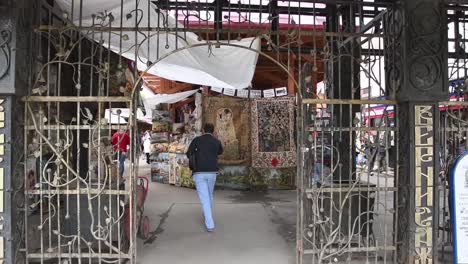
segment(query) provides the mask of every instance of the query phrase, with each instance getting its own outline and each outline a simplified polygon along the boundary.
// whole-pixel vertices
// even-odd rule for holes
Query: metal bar
[[[387,15],[388,10],[384,10],[375,17],[365,25],[360,27],[360,31],[358,32],[362,33],[366,32],[376,25],[377,22],[383,18],[386,13]],[[341,43],[339,47],[341,48],[354,39],[354,38],[349,37],[351,38],[348,38]],[[360,44],[364,44],[362,43],[367,41],[368,40],[364,40],[362,41],[358,39],[358,43]]]
[[[43,127],[44,129],[61,130],[91,130],[98,129],[99,126],[95,125],[44,125]],[[106,128],[108,128],[112,130],[117,130],[122,127],[121,126],[115,125],[111,125]],[[35,130],[34,126],[30,125],[23,127],[27,130]]]
[[[380,246],[378,247],[352,248],[348,248],[344,250],[333,248],[326,250],[326,253],[334,253],[340,251],[344,252],[342,253],[349,252],[357,253],[360,252],[366,252],[389,251],[396,251],[396,247],[394,246]],[[321,250],[304,250],[304,254],[317,254],[321,253]]]
[[[112,28],[108,27],[81,27],[80,30],[85,31],[93,30],[96,32],[119,31],[120,30],[124,31],[141,32],[141,31],[156,32],[162,31],[167,32],[182,32],[205,33],[210,33],[215,34],[216,32],[213,28],[203,27],[181,28],[155,27],[125,27],[121,28],[117,27]],[[311,29],[301,29],[301,36],[318,36],[341,37],[384,37],[384,34],[359,33],[349,32],[336,32],[314,31]],[[270,29],[259,25],[259,27],[250,29],[234,28],[226,28],[219,30],[219,33],[254,33],[258,35],[270,33]],[[51,26],[47,25],[41,25],[35,29],[36,32],[52,30],[53,31],[60,31],[64,30],[64,27]],[[283,29],[276,32],[271,35],[283,35],[287,36],[291,33],[287,30]]]
[[[303,99],[303,104],[317,104],[338,105],[347,105],[345,104],[353,105],[351,104],[358,105],[366,105],[370,104],[381,105],[396,105],[398,101],[394,100],[370,100],[350,99]]]
[[[280,6],[279,9],[280,11],[288,14],[297,15],[301,14],[303,15],[326,16],[329,11],[325,8],[295,7],[290,7]],[[240,12],[251,12],[253,11],[258,12],[264,8],[269,8],[265,5],[261,5],[243,4],[239,2],[238,4],[230,3],[230,7],[239,11]],[[185,2],[169,2],[165,3],[163,2],[158,4],[157,2],[158,9],[174,10],[175,8],[182,9],[187,9],[195,11],[196,8],[192,8]],[[205,8],[205,10],[214,11],[217,7],[215,1],[210,3],[200,4],[200,8]],[[363,6],[386,7],[390,6],[390,3],[386,3],[386,5],[381,5],[369,2],[364,2]],[[367,10],[363,10],[365,15],[374,17],[379,13],[369,9]],[[314,3],[313,1],[306,1],[298,0],[294,2],[303,3]],[[354,3],[358,4],[360,2],[351,2],[341,1],[342,4],[347,4]],[[328,4],[332,4],[336,5],[338,1],[329,1]],[[323,1],[314,2],[316,3],[324,3],[327,1]],[[228,8],[223,8],[223,11],[227,11]],[[367,3],[372,4],[367,6]],[[156,3],[154,0],[153,3]]]
[[[42,190],[30,190],[26,191],[26,194],[39,195],[47,195],[68,194],[72,195],[81,194],[99,194],[120,195],[127,195],[131,194],[130,191],[121,190],[113,189],[112,190],[106,189],[85,189],[81,188],[80,190],[75,190],[77,189],[71,190],[62,189]]]
[[[219,33],[221,29],[222,31],[223,25],[223,14],[222,16],[223,10],[223,2],[225,1],[219,0],[214,0],[215,7],[214,10],[214,29],[217,34],[217,39],[219,42]]]
[[[304,191],[307,193],[311,193],[320,194],[331,192],[329,193],[338,192],[350,192],[348,193],[357,192],[380,191],[387,192],[387,191],[394,192],[395,192],[399,189],[396,187],[370,187],[364,186],[366,187],[356,187],[352,188],[342,187],[328,187],[312,188],[308,188]]]
[[[388,7],[392,5],[392,1],[372,1],[374,2],[366,1],[360,1],[340,0],[288,0],[291,2],[313,3],[318,4],[333,4],[337,5],[341,4],[354,5],[359,6],[380,7]]]
[[[307,130],[311,132],[338,132],[343,131],[341,132],[364,131],[374,132],[387,131],[397,131],[397,128],[393,127],[356,127],[346,128],[326,127],[309,127]]]
[[[468,6],[466,6],[460,5],[461,1],[457,0],[445,0],[446,6],[444,7],[448,10],[463,11],[468,11]],[[450,5],[453,4],[455,5]]]
[[[450,132],[464,132],[468,131],[468,127],[447,127],[445,128],[439,128],[439,132],[445,132],[443,131]]]
[[[31,259],[39,259],[43,260],[47,259],[60,258],[58,257],[67,258],[98,258],[103,259],[101,258],[110,259],[120,259],[129,259],[132,257],[128,254],[122,254],[114,253],[116,254],[100,253],[102,254],[94,253],[60,253],[62,254],[56,253],[46,253],[42,254],[34,253],[30,253],[26,256]]]
[[[439,106],[468,106],[468,101],[441,101],[443,102],[439,102]]]
[[[131,102],[131,98],[127,97],[115,97],[93,96],[27,96],[22,98],[23,103],[24,102],[87,102],[91,103],[106,102],[123,102],[127,103]]]

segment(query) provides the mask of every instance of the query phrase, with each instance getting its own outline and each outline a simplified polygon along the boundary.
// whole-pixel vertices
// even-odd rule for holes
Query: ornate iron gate
[[[156,67],[159,62],[180,51],[203,47],[211,57],[214,49],[224,46],[238,47],[257,52],[280,69],[277,79],[288,78],[288,91],[297,92],[298,188],[297,263],[396,263],[400,261],[397,251],[403,236],[400,221],[407,218],[401,215],[402,179],[407,178],[399,171],[400,155],[404,153],[399,140],[408,129],[399,122],[407,119],[396,98],[405,73],[399,65],[403,55],[399,53],[402,30],[402,13],[394,1],[372,1],[332,0],[302,1],[250,0],[216,1],[121,0],[110,9],[89,10],[89,1],[80,0],[62,1],[41,0],[34,6],[36,10],[32,67],[36,75],[24,100],[24,189],[25,195],[23,237],[17,256],[24,254],[27,263],[99,263],[136,262],[136,228],[139,217],[136,212],[135,195],[138,156],[137,143],[136,110],[139,105],[138,92],[144,75],[136,69]],[[441,110],[437,136],[440,149],[449,150],[435,154],[445,172],[456,154],[455,148],[466,144],[467,123],[466,118],[465,73],[460,71],[467,64],[464,50],[466,6],[454,1],[446,1],[441,23],[445,25],[445,14],[453,25],[454,37],[448,41],[457,47],[448,53],[460,83],[454,84],[455,102],[436,101]],[[433,211],[440,214],[435,246],[450,245],[446,175],[441,172],[435,195],[444,209]],[[113,130],[128,129],[131,138],[129,164],[123,179],[118,174],[118,163],[110,143]],[[238,45],[238,41],[250,37],[261,42],[261,50]],[[199,42],[189,43],[187,34],[196,34]],[[430,259],[418,248],[418,258]],[[136,64],[129,63],[129,53],[133,53]],[[116,109],[129,108],[127,115]],[[109,43],[117,38],[117,44],[111,48]],[[110,124],[113,118],[119,120],[118,125]],[[145,51],[146,59],[140,57]]]
[[[301,162],[298,168],[298,194],[298,263],[447,263],[451,261],[451,234],[448,177],[454,159],[466,149],[467,118],[465,29],[467,10],[466,4],[454,1],[372,1],[366,2],[340,1],[335,10],[329,8],[325,49],[322,54],[325,61],[325,83],[326,99],[317,95],[309,74],[313,64],[304,66],[301,78],[302,97],[299,104],[299,155]],[[376,10],[374,14],[366,20],[362,10]]]
[[[391,82],[385,79],[388,72],[388,63],[395,55],[390,47],[395,44],[392,32],[396,22],[392,17],[393,3],[381,1],[364,2],[346,1],[328,9],[327,24],[324,49],[321,53],[325,65],[323,90],[321,95],[308,78],[312,66],[304,65],[302,79],[302,99],[299,104],[302,111],[299,155],[302,163],[299,167],[299,174],[303,176],[298,184],[300,203],[298,210],[298,263],[387,263],[396,262],[397,226],[398,209],[396,205],[398,173],[396,167],[398,152],[398,130],[396,101],[389,99]]]
[[[451,1],[447,1],[449,5],[447,7],[448,21],[447,19],[448,31],[448,77],[449,81],[448,86],[448,91],[450,94],[450,99],[439,103],[440,115],[439,121],[440,167],[440,171],[438,177],[439,184],[438,189],[440,206],[437,214],[438,220],[437,235],[441,259],[447,261],[451,260],[452,252],[452,234],[450,190],[449,188],[451,167],[458,156],[468,149],[468,102],[467,71],[466,67],[467,59],[466,51],[467,35],[467,23],[468,7],[465,5],[460,5]]]
[[[27,96],[23,98],[25,113],[15,113],[24,117],[24,192],[26,199],[24,206],[24,235],[22,247],[25,253],[24,258],[17,258],[18,263],[124,263],[135,263],[136,253],[136,227],[140,217],[135,211],[136,163],[138,158],[135,109],[136,99],[125,85],[136,79],[137,72],[128,65],[121,55],[112,53],[89,35],[90,31],[80,28],[86,19],[81,15],[87,4],[82,1],[72,1],[70,8],[55,1],[39,1],[36,6],[33,58],[34,77]],[[130,137],[130,150],[126,153],[114,151],[113,144],[114,131],[126,130]],[[96,33],[102,40],[110,15],[102,15],[93,27],[102,32]],[[122,166],[126,169],[122,176],[118,166]],[[128,161],[125,166],[124,155]],[[123,140],[121,135],[117,141]]]

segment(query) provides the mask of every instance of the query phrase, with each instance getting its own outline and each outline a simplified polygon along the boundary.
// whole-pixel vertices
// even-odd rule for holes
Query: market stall
[[[220,171],[217,180],[218,186],[240,189],[263,189],[267,188],[282,189],[289,189],[295,186],[296,149],[294,141],[294,99],[290,97],[276,96],[251,99],[245,98],[237,98],[233,96],[212,96],[203,98],[204,122],[211,123],[215,125],[215,134],[222,143],[224,148],[224,154],[220,156]]]
[[[177,99],[191,93],[186,92],[164,97],[170,104],[164,109],[153,110],[153,120],[152,141],[153,145],[152,162],[152,180],[158,182],[165,183],[186,187],[194,187],[186,155],[186,151],[193,138],[200,134],[202,125],[209,122],[215,126],[215,136],[223,143],[224,152],[219,158],[220,170],[217,180],[217,186],[239,189],[273,188],[278,189],[289,189],[295,187],[296,149],[294,135],[294,99],[288,96],[284,88],[280,88],[262,91],[250,90],[240,90],[232,92],[227,89],[212,88],[209,93],[197,93],[193,102],[180,104],[175,110],[170,106],[178,103]]]
[[[153,128],[152,126],[151,139],[152,146],[151,161],[152,181],[172,184],[177,186],[194,187],[194,183],[192,179],[186,155],[186,151],[193,138],[200,134],[201,130],[201,95],[197,90],[164,96],[159,95],[157,99],[148,99],[147,103],[153,103],[158,100],[156,108],[152,112]],[[194,96],[194,98],[186,100],[190,96]]]

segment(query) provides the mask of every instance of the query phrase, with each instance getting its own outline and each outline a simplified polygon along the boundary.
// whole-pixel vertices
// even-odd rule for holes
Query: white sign
[[[281,87],[283,88],[276,88],[275,90],[277,98],[278,97],[282,96],[286,96],[288,94],[287,89],[286,87]]]
[[[263,94],[265,98],[270,98],[275,97],[275,89],[267,89],[269,90],[265,90],[264,89]]]
[[[235,92],[237,92],[233,89],[229,89],[225,88],[224,90],[224,94],[230,96],[235,96]]]
[[[212,87],[211,90],[215,92],[222,93],[223,92],[223,88],[216,87]]]
[[[225,95],[231,96],[235,96],[243,98],[249,98],[254,99],[263,97],[268,98],[279,97],[288,95],[288,92],[286,87],[277,88],[265,90],[250,90],[250,98],[249,95],[249,90],[247,89],[238,89],[240,90],[225,88],[213,87],[212,86],[211,91],[224,94]]]
[[[463,264],[468,263],[468,190],[468,152],[464,152],[466,153],[460,157],[455,164],[451,176],[451,189],[453,193],[452,199],[452,222],[453,226],[454,260],[454,264]]]
[[[262,94],[262,91],[260,90],[251,90],[250,93],[250,98],[260,98]]]
[[[240,97],[244,98],[248,98],[249,92],[248,90],[244,89],[242,90],[238,90],[237,92],[237,96]]]

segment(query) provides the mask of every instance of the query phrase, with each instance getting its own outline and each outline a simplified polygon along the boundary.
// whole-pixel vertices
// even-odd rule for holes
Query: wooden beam
[[[289,60],[290,68],[289,66],[289,71],[287,87],[288,93],[289,96],[293,96],[296,94],[296,90],[297,88],[295,84],[295,80],[297,82],[298,80],[293,79],[296,78],[296,59],[294,55],[292,57],[290,54]]]
[[[195,101],[195,98],[193,97],[191,98],[189,98],[187,99],[173,104],[174,107],[177,108],[182,106],[186,104],[188,104]]]

